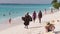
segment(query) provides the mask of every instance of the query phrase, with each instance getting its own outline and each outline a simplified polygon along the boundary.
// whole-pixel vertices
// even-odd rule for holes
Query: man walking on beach
[[[32,19],[30,15],[29,14],[28,12],[25,16],[26,17],[22,17],[22,19],[24,22],[25,28],[28,29],[29,22],[33,20]]]
[[[39,13],[38,12],[39,23],[41,23],[42,14],[41,9]]]

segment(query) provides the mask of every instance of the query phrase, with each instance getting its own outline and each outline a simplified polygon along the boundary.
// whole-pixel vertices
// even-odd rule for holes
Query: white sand
[[[0,24],[0,34],[41,34],[39,33],[44,34],[55,34],[51,32],[46,33],[45,27],[46,23],[46,22],[50,22],[54,24],[55,26],[55,30],[53,31],[60,31],[60,22],[58,22],[56,21],[59,20],[60,21],[60,11],[58,12],[53,13],[55,14],[51,14],[43,15],[42,19],[42,23],[41,24],[38,22],[38,18],[37,17],[35,24],[34,22],[30,22],[29,29],[25,29],[23,23],[23,22],[20,17],[13,19],[12,20],[12,24],[10,24],[9,25],[8,20],[3,22],[4,23]],[[54,22],[51,21],[54,20]]]

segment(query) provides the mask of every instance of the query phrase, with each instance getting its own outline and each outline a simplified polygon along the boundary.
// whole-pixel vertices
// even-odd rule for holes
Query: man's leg
[[[24,28],[28,29],[28,25],[24,25],[26,26]]]
[[[28,30],[28,25],[26,27]]]
[[[41,17],[39,20],[39,23],[41,23]]]

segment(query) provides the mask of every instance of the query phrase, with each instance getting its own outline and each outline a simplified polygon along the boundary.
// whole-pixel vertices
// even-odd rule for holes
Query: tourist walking
[[[36,12],[34,10],[32,18],[35,23],[36,17]]]
[[[28,12],[25,16],[26,17],[22,17],[22,19],[24,22],[25,28],[28,29],[29,22],[33,20],[32,19],[30,15],[29,14]]]
[[[41,22],[42,14],[41,9],[38,14],[39,22],[40,24]]]

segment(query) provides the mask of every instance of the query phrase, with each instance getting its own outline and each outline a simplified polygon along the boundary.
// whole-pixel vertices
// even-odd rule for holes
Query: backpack
[[[29,21],[32,21],[32,17],[30,15],[29,17]]]
[[[22,20],[25,21],[25,17],[22,17]]]

